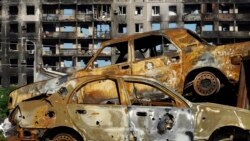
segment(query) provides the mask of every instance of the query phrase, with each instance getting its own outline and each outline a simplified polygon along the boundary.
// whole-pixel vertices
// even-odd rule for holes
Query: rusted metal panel
[[[248,73],[246,72],[249,72],[249,66],[250,60],[249,56],[242,58],[241,71],[240,76],[239,89],[237,103],[237,107],[248,109],[249,109],[249,101],[250,95],[249,84],[250,78]]]

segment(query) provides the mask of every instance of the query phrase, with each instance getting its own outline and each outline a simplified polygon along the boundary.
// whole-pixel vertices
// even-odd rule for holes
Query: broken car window
[[[135,55],[135,60],[140,60],[145,58],[149,58],[163,55],[163,51],[166,54],[165,52],[169,52],[169,51],[173,52],[177,52],[178,49],[166,38],[164,36],[158,35],[151,35],[137,39],[134,41]]]
[[[117,85],[115,81],[111,80],[98,80],[100,81],[96,81],[88,83],[82,86],[72,97],[71,101],[72,103],[85,104],[117,104],[121,103],[119,101]]]
[[[128,43],[126,42],[122,42],[118,43],[112,44],[103,48],[101,52],[99,53],[94,62],[95,63],[94,66],[95,68],[108,66],[110,65],[117,64],[125,62],[127,62],[128,58]]]
[[[143,83],[137,83],[127,82],[125,83],[127,90],[128,94],[130,98],[131,102],[132,105],[136,105],[151,106],[175,106],[175,103],[173,99],[160,90],[150,85]]]

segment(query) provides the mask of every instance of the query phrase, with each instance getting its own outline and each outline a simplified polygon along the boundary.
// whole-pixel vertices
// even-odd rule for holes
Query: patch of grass
[[[7,110],[8,112],[7,105],[8,100],[9,96],[9,93],[16,88],[12,87],[8,87],[10,88],[0,88],[0,121],[3,121],[6,116]],[[0,140],[1,141],[1,138]]]

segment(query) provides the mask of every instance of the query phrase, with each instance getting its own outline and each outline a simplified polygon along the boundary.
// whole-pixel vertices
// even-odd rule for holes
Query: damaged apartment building
[[[100,46],[101,42],[114,38],[141,32],[169,28],[182,27],[187,28],[197,33],[203,38],[213,44],[221,44],[238,42],[250,40],[250,0],[0,0],[0,21],[1,45],[0,50],[1,54],[0,61],[0,86],[7,87],[11,85],[19,86],[31,83],[38,80],[33,76],[40,67],[59,72],[68,73],[78,70],[84,67],[90,58]]]

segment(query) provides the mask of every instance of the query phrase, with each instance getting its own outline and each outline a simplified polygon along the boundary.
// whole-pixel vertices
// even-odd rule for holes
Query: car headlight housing
[[[22,115],[20,110],[19,107],[16,107],[11,113],[9,117],[9,121],[14,125],[18,124],[22,119]]]

